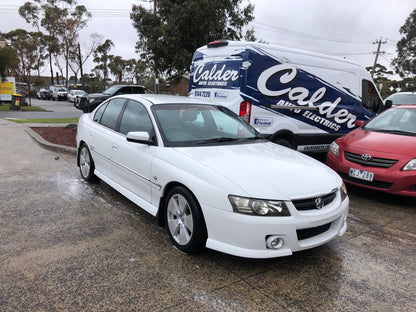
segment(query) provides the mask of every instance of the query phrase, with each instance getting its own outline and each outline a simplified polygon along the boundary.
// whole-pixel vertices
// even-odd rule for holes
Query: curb
[[[25,132],[27,133],[36,141],[42,146],[46,148],[51,150],[65,153],[73,155],[77,155],[77,149],[73,147],[70,147],[56,144],[48,142],[42,137],[34,131],[28,127],[26,127]]]

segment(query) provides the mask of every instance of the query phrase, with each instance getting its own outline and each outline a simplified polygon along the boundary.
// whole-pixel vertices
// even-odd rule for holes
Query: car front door
[[[127,141],[127,133],[135,131],[146,132],[152,137],[154,132],[151,120],[144,106],[136,101],[129,100],[121,117],[118,131],[120,137],[112,141],[112,159],[115,165],[115,170],[113,174],[118,183],[126,189],[147,202],[151,203],[151,167],[154,154],[156,150],[156,146],[152,145],[132,142]]]

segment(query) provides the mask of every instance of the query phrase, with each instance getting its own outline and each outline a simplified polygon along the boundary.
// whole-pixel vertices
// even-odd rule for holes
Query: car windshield
[[[416,93],[412,94],[394,94],[386,98],[386,102],[387,100],[391,100],[393,103],[393,105],[410,104],[416,104]]]
[[[255,129],[241,119],[231,111],[221,106],[217,106],[193,104],[174,104],[172,105],[161,105],[153,106],[152,109],[156,118],[163,138],[166,146],[188,146],[217,145],[241,143],[249,141],[259,140],[261,139]]]
[[[120,86],[112,86],[106,89],[106,90],[101,93],[111,95],[115,94],[118,91],[119,87]]]
[[[370,131],[383,132],[396,134],[403,135],[409,135],[416,136],[416,109],[408,108],[398,107],[396,108],[390,109],[377,116],[368,122],[362,129]]]

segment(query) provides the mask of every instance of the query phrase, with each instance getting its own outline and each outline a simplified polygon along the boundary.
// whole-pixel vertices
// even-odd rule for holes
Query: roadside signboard
[[[5,82],[0,80],[0,100],[3,101],[11,101],[12,99],[12,94],[15,94],[15,78],[11,77],[7,77]]]

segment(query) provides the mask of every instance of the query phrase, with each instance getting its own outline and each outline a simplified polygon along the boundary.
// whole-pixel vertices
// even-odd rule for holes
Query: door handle
[[[112,148],[113,150],[117,151],[118,149],[118,147],[113,145]]]

